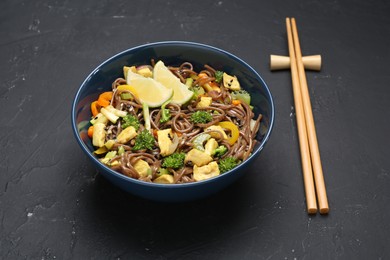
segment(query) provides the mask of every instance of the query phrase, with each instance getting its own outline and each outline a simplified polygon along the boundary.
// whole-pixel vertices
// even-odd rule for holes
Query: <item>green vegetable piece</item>
[[[223,145],[219,145],[221,146],[218,146],[215,150],[213,155],[219,157],[223,156],[227,151],[227,147]]]
[[[120,95],[121,99],[124,100],[132,100],[133,98],[132,94],[128,92],[122,92]]]
[[[185,153],[179,152],[181,153],[176,152],[168,156],[163,159],[162,167],[177,169],[182,168],[184,165]]]
[[[145,123],[145,128],[148,130],[152,129],[151,128],[150,118],[149,107],[147,103],[146,105],[145,101],[143,104],[142,102],[143,114],[143,115]]]
[[[198,97],[199,96],[205,93],[204,89],[202,89],[204,88],[199,86],[196,86],[188,88],[193,92],[194,92],[193,99],[197,99]]]
[[[247,103],[245,104],[250,105],[251,100],[251,96],[250,95],[247,91],[243,90],[239,90],[231,93],[232,98],[235,99],[240,100],[242,102]]]
[[[239,163],[239,162],[236,158],[229,156],[219,161],[218,164],[220,172],[223,173],[228,171],[236,167]]]
[[[125,153],[125,150],[123,146],[120,146],[118,149],[118,155],[121,155]]]
[[[151,150],[154,148],[155,144],[155,140],[153,136],[149,131],[145,129],[141,133],[136,136],[135,143],[133,150],[142,150],[146,149]]]
[[[112,159],[108,158],[103,158],[99,160],[104,164],[108,165],[109,167],[109,161]]]
[[[164,168],[159,168],[157,173],[156,174],[158,177],[161,176],[165,174],[170,174],[168,169]]]
[[[193,140],[194,148],[195,148],[201,151],[205,151],[205,149],[203,145],[205,141],[209,140],[211,137],[211,135],[204,133],[199,135]]]
[[[92,125],[99,123],[107,124],[108,123],[108,119],[101,113],[98,114],[93,118],[90,120],[90,122]]]
[[[222,81],[223,77],[223,71],[216,71],[215,74],[215,80],[218,84],[219,83]]]
[[[170,110],[165,108],[167,104],[168,105],[169,104],[171,100],[169,100],[164,103],[163,104],[161,107],[161,114],[160,123],[164,123],[168,121],[171,117]]]
[[[128,114],[127,113],[126,111],[119,110],[115,108],[111,105],[108,106],[104,108],[106,109],[106,110],[111,113],[117,116],[118,117],[124,117]]]
[[[77,128],[79,132],[84,129],[88,129],[88,128],[91,122],[91,124],[93,124],[92,122],[93,118],[91,121],[86,121],[88,120],[81,121],[78,125],[77,123]]]
[[[110,139],[112,140],[109,140],[104,144],[107,149],[110,150],[111,150],[113,146],[116,142],[117,141]]]
[[[186,84],[188,88],[191,88],[192,87],[193,79],[192,78],[188,78],[187,77],[186,81],[185,85]]]
[[[119,117],[120,116],[115,115],[114,113],[103,107],[102,107],[100,111],[108,120],[115,124],[117,121]]]
[[[191,115],[191,121],[196,124],[199,123],[203,124],[207,123],[211,121],[213,117],[212,116],[209,112],[200,110],[197,111]]]
[[[117,151],[112,151],[108,152],[105,156],[105,158],[109,158],[110,159],[114,158],[117,154]]]
[[[130,126],[133,126],[137,132],[139,130],[140,124],[138,118],[136,116],[128,114],[124,117],[123,118],[122,128],[125,129]]]

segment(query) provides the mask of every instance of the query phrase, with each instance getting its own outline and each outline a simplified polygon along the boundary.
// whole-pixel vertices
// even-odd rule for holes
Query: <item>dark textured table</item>
[[[4,1],[0,2],[0,246],[0,259],[390,259],[390,154],[389,150],[390,140],[390,1],[285,1],[277,0],[264,3],[257,1],[75,1]],[[71,130],[70,113],[72,100],[80,84],[93,68],[109,57],[121,51],[141,44],[164,40],[182,40],[204,43],[224,49],[244,59],[260,73],[271,89],[276,107],[276,121],[271,138],[265,149],[243,178],[223,191],[204,200],[180,204],[165,204],[144,200],[123,192],[99,175],[78,146]],[[269,67],[269,54],[287,55],[285,20],[287,16],[296,17],[303,55],[322,54],[324,66],[320,72],[306,72],[309,86],[330,207],[330,214],[309,216],[306,211],[291,84],[290,71],[270,72]]]

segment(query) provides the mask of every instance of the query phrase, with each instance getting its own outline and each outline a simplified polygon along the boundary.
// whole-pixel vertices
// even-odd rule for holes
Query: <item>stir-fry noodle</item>
[[[219,175],[234,168],[248,158],[257,142],[255,138],[260,126],[262,115],[255,116],[251,106],[249,93],[242,89],[236,77],[206,65],[202,71],[195,71],[191,62],[185,62],[178,67],[166,66],[160,60],[157,64],[152,60],[151,65],[124,67],[124,77],[116,79],[112,84],[112,91],[103,92],[96,101],[92,102],[91,109],[93,115],[88,133],[96,149],[94,153],[105,164],[114,170],[132,178],[150,182],[175,184],[205,180]],[[165,84],[172,75],[180,80],[174,80],[176,88]],[[163,89],[163,95],[157,94],[157,87]],[[157,73],[164,74],[161,78],[165,80],[160,82]],[[164,67],[170,72],[170,76],[163,71]],[[179,96],[177,91],[183,91]]]

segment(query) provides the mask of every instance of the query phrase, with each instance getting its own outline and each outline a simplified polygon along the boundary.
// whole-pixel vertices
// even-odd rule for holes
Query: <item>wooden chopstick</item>
[[[327,197],[320,156],[314,121],[312,112],[312,108],[308,90],[308,87],[305,72],[304,65],[302,61],[302,55],[299,40],[297,28],[295,18],[291,18],[292,35],[293,40],[296,59],[295,60],[298,73],[299,82],[303,105],[304,115],[306,122],[307,137],[309,145],[313,172],[318,203],[319,205],[319,210],[321,214],[325,214],[329,212],[329,209]],[[289,43],[290,46],[290,40]]]
[[[288,41],[289,53],[290,59],[290,63],[292,78],[292,83],[297,124],[299,143],[301,155],[301,161],[303,172],[304,185],[305,189],[307,210],[309,214],[315,214],[317,211],[316,195],[315,192],[310,154],[309,146],[307,136],[306,124],[304,112],[298,72],[296,60],[296,56],[294,47],[293,38],[290,21],[290,18],[286,18],[286,22]]]

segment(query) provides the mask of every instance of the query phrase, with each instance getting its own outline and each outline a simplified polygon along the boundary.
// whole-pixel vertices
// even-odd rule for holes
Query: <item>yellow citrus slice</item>
[[[132,87],[128,87],[134,90],[134,91],[129,90],[138,98],[139,98],[141,102],[145,103],[152,108],[161,106],[165,102],[173,96],[173,90],[166,87],[160,83],[151,78],[147,78],[133,72],[130,69],[127,74],[127,84]]]
[[[170,102],[181,105],[189,101],[192,97],[194,93],[188,89],[188,87],[184,84],[166,67],[162,61],[158,61],[155,65],[154,67],[153,74],[153,78],[157,81],[164,85],[166,87],[173,90],[173,94],[172,101]]]
[[[138,97],[138,94],[134,86],[128,85],[124,84],[126,85],[121,85],[117,86],[117,90],[124,91],[129,91],[133,94]]]

